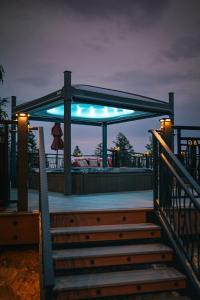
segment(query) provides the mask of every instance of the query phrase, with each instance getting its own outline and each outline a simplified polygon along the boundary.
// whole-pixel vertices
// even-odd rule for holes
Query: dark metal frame
[[[173,126],[176,138],[177,144],[177,153],[179,160],[183,163],[186,168],[196,181],[200,184],[200,136],[197,136],[196,132],[199,133],[200,131],[200,126]],[[192,132],[196,135],[191,136],[191,135],[184,133],[188,131]]]
[[[107,131],[105,126],[113,124],[159,116],[168,115],[173,118],[174,110],[173,104],[174,98],[173,93],[169,93],[169,101],[167,102],[139,95],[113,90],[83,85],[71,85],[71,71],[64,71],[64,86],[63,88],[44,97],[16,106],[14,112],[20,112],[25,111],[30,113],[30,120],[34,120],[56,122],[64,122],[64,136],[66,137],[64,140],[64,150],[65,164],[64,168],[65,178],[65,194],[71,194],[71,167],[70,163],[71,153],[71,124],[80,124],[100,126],[103,126],[102,133],[103,157],[104,166],[106,166],[107,157],[106,156]],[[130,116],[126,118],[120,118],[113,120],[106,120],[102,121],[92,120],[73,120],[71,117],[71,113],[70,106],[72,102],[111,106],[128,109],[138,110],[140,112],[144,112],[144,115]],[[64,102],[64,118],[52,117],[45,115],[41,116],[41,110],[46,108],[53,107]],[[37,111],[37,116],[31,116],[31,112]]]

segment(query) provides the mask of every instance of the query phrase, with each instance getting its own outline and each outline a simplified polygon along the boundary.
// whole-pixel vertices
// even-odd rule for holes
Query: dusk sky
[[[4,84],[0,86],[0,97],[9,97],[16,94],[19,104],[34,99],[61,88],[63,84],[63,70],[72,70],[72,84],[80,83],[112,88],[152,97],[168,101],[168,92],[175,92],[175,125],[200,125],[200,32],[200,0],[71,0],[43,0],[39,1],[19,0],[1,0],[0,19],[0,62],[6,71]],[[148,141],[148,128],[159,128],[158,118],[146,120],[113,125],[108,128],[108,141],[109,147],[119,131],[123,132],[128,138],[136,151],[144,151],[144,146]],[[72,129],[72,143],[73,147],[78,144],[83,152],[92,154],[96,145],[101,141],[101,130],[97,127],[82,126],[74,125]],[[51,140],[50,132],[51,124],[45,126],[46,146],[46,152],[49,152]]]

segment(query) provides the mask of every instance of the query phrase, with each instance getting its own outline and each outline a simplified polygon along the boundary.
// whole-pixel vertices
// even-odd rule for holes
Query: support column
[[[28,211],[28,115],[25,113],[19,113],[18,116],[18,211]]]
[[[8,127],[9,125],[5,123],[6,124],[1,124],[0,129],[0,156],[1,160],[0,167],[0,183],[1,181],[0,188],[0,206],[3,206],[8,204],[10,200],[10,183],[9,164],[9,152],[8,133]]]
[[[172,120],[169,118],[164,118],[160,120],[160,128],[161,134],[163,138],[169,147],[172,148],[173,138],[172,129],[173,131],[172,126]]]
[[[171,205],[172,186],[172,182],[173,178],[171,173],[162,159],[160,159],[160,168],[159,166],[160,172],[160,184],[159,182],[160,188],[160,193],[159,197],[160,201],[160,205],[166,207]],[[172,120],[168,118],[163,118],[160,122],[160,128],[162,137],[168,146],[172,149],[173,144],[172,125]]]
[[[174,125],[174,93],[173,92],[169,92],[169,105],[172,112],[169,116],[169,117],[172,121],[172,125]]]
[[[64,74],[64,195],[68,195],[72,194],[72,189],[71,168],[71,72],[69,71],[65,71]]]
[[[107,125],[106,123],[102,123],[102,164],[104,168],[107,167]]]
[[[16,178],[17,177],[16,170],[16,124],[12,124],[11,127],[11,145],[10,162],[10,170],[11,182],[11,186],[12,188],[16,188],[17,187]],[[16,102],[16,98],[17,97],[13,96],[11,98],[11,108],[12,120],[14,120],[16,119],[15,112]]]
[[[169,92],[169,105],[171,109],[172,113],[169,116],[169,117],[171,120],[171,126],[175,125],[174,124],[174,94],[173,92]],[[174,153],[174,131],[172,128],[171,133],[171,148]]]

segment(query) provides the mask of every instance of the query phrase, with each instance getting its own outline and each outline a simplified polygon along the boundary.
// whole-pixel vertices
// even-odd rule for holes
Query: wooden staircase
[[[132,209],[130,210],[123,210],[56,213],[51,214],[51,228],[53,247],[53,257],[55,273],[54,299],[58,300],[87,299],[91,299],[105,297],[108,299],[113,296],[119,297],[129,295],[185,289],[186,285],[186,277],[173,267],[173,252],[171,248],[163,244],[161,240],[161,229],[158,225],[151,223],[151,217],[154,212],[150,209]]]

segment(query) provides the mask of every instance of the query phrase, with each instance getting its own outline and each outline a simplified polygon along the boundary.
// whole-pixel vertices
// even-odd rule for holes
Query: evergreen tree
[[[102,157],[102,143],[99,143],[96,148],[94,154],[98,157]]]
[[[28,134],[28,152],[31,153],[36,153],[37,151],[37,143],[35,135],[32,131],[29,131]]]
[[[153,153],[153,149],[152,136],[149,136],[149,143],[147,143],[145,147],[150,155],[154,154]]]
[[[73,156],[78,157],[82,156],[82,153],[78,145],[76,145],[74,151],[73,152]]]
[[[6,113],[5,109],[7,105],[8,101],[6,98],[0,98],[0,120],[3,120],[8,118],[7,111]]]
[[[0,82],[3,83],[4,77],[5,72],[3,67],[0,63]]]
[[[125,166],[130,167],[131,165],[131,158],[133,153],[134,155],[134,150],[132,145],[130,143],[126,136],[123,133],[119,132],[116,138],[116,141],[113,141],[114,145],[115,143],[115,148],[118,149],[119,153],[119,160],[120,166]]]
[[[6,98],[1,98],[0,96],[0,120],[3,120],[8,118],[7,111],[6,113],[5,109],[7,105],[8,101]],[[3,83],[4,77],[5,72],[2,65],[0,63],[0,83],[4,84]]]
[[[39,167],[38,152],[37,143],[35,135],[32,131],[29,131],[28,134],[28,138],[27,136],[28,142],[28,167],[29,173],[31,173],[33,168],[37,168]]]

